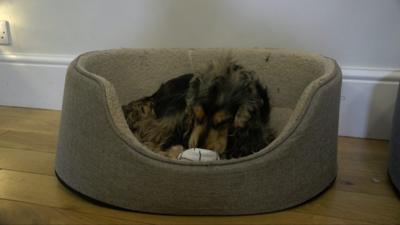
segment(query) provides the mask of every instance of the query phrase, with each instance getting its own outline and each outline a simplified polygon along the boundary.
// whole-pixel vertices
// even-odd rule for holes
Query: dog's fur
[[[133,102],[123,107],[124,112],[131,130],[144,144],[155,151],[168,156],[170,151],[180,148],[178,152],[186,148],[204,148],[216,151],[224,158],[236,158],[248,155],[261,149],[270,143],[273,138],[272,132],[268,127],[270,108],[267,90],[256,77],[254,72],[246,69],[239,65],[230,56],[210,63],[206,68],[195,75],[191,74],[182,75],[163,84],[157,92],[151,96]]]
[[[187,102],[188,112],[193,114],[194,120],[192,131],[189,138],[188,147],[198,147],[212,149],[223,155],[226,158],[234,158],[248,155],[261,149],[267,145],[273,138],[272,132],[267,127],[270,110],[268,95],[267,90],[256,77],[254,72],[246,69],[239,65],[230,56],[226,58],[214,61],[203,71],[192,79],[187,95]]]
[[[186,102],[185,97],[189,86],[189,82],[193,76],[192,74],[186,74],[173,79],[163,84],[152,96],[143,98],[132,102],[122,107],[130,129],[139,140],[149,148],[155,152],[168,157],[174,158],[187,147],[184,139],[187,135],[188,125],[186,114],[184,112],[186,108]]]

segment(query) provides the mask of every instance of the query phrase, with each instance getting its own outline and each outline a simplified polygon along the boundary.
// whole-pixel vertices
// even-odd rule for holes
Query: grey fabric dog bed
[[[317,195],[332,183],[337,174],[337,145],[338,117],[341,82],[341,71],[334,60],[317,55],[272,49],[229,49],[238,61],[247,68],[255,71],[268,86],[272,110],[271,115],[271,126],[277,133],[277,137],[270,145],[258,152],[242,158],[209,162],[190,162],[167,159],[148,150],[132,135],[123,116],[121,105],[138,98],[152,94],[162,82],[183,74],[195,71],[209,60],[226,53],[226,49],[120,49],[86,53],[74,60],[69,67],[66,79],[61,123],[56,161],[56,173],[60,180],[74,190],[95,200],[125,209],[144,212],[181,215],[233,215],[262,213],[280,210],[298,205]]]

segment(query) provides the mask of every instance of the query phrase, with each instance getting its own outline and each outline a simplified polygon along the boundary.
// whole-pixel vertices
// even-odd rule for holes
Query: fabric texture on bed
[[[72,62],[67,73],[58,146],[56,157],[56,174],[67,184],[76,191],[102,202],[127,209],[144,212],[180,215],[233,215],[263,213],[280,210],[297,205],[317,195],[335,179],[337,171],[337,157],[336,159],[339,105],[341,82],[341,72],[335,61],[321,56],[274,49],[121,49],[86,53]],[[211,58],[220,56],[229,50],[237,57],[239,62],[256,71],[268,85],[272,104],[271,124],[278,133],[277,138],[266,148],[252,155],[238,159],[199,163],[172,160],[164,158],[146,149],[130,132],[122,115],[121,106],[132,99],[148,95],[157,89],[160,83],[178,75],[193,71]]]

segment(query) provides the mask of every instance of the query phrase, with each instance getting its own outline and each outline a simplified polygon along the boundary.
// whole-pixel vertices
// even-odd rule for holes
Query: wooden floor
[[[58,182],[54,175],[54,161],[60,115],[58,111],[39,110],[5,107],[0,107],[0,224],[173,224],[400,224],[400,201],[391,186],[387,176],[387,142],[339,137],[339,175],[333,187],[313,201],[292,209],[276,213],[248,216],[220,217],[186,217],[153,215],[115,210],[98,206],[84,200],[69,191]]]

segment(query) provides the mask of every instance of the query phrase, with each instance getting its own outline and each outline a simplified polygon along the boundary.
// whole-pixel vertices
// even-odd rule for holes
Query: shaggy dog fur
[[[186,115],[184,112],[186,108],[186,102],[185,97],[189,86],[189,82],[193,76],[192,74],[186,74],[168,81],[162,85],[152,96],[143,98],[132,102],[122,107],[130,129],[137,138],[150,149],[159,154],[175,159],[177,155],[184,150],[184,146],[186,134],[189,129]]]
[[[230,56],[219,60],[214,61],[204,70],[194,77],[191,81],[186,100],[188,109],[187,112],[192,113],[194,118],[192,131],[189,137],[188,146],[210,149],[217,151],[222,157],[230,159],[248,155],[261,149],[270,143],[273,138],[272,132],[268,127],[270,108],[267,90],[257,78],[254,72],[246,69],[242,66],[237,64]]]
[[[268,126],[270,108],[267,90],[256,77],[254,72],[246,69],[239,65],[229,56],[211,63],[204,69],[195,75],[191,74],[182,75],[163,84],[152,96],[143,98],[122,107],[124,111],[129,127],[138,139],[152,150],[163,155],[173,158],[184,149],[197,147],[214,150],[226,159],[242,157],[258,151],[270,143],[274,137]]]

